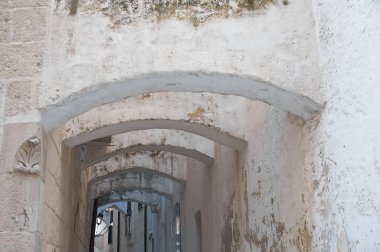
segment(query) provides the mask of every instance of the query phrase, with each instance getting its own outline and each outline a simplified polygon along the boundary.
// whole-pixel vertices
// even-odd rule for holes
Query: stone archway
[[[153,191],[162,195],[165,195],[169,197],[173,193],[174,187],[182,185],[165,174],[161,175],[156,173],[148,173],[147,170],[142,170],[140,167],[135,170],[125,170],[117,172],[103,176],[98,177],[88,182],[88,198],[90,201],[101,196],[110,194],[112,191],[131,190],[140,190]]]
[[[246,145],[244,138],[244,129],[238,126],[243,119],[239,116],[238,109],[247,99],[240,97],[207,94],[177,93],[171,93],[159,93],[151,94],[149,99],[142,97],[134,97],[121,101],[100,106],[92,109],[68,121],[60,127],[62,134],[63,144],[68,147],[72,147],[96,139],[134,131],[156,129],[162,129],[179,130],[198,135],[238,150],[242,150]],[[229,110],[221,111],[221,107],[229,106]],[[126,108],[137,108],[127,113]]]
[[[205,92],[228,95],[233,95],[245,97],[254,100],[259,100],[278,108],[284,109],[305,119],[311,118],[313,114],[321,109],[321,105],[304,96],[279,87],[273,84],[259,79],[253,76],[245,75],[217,73],[191,72],[166,72],[146,74],[111,83],[104,83],[93,86],[89,89],[85,89],[72,94],[68,99],[59,102],[55,105],[47,106],[43,111],[43,123],[46,130],[49,131],[57,127],[68,120],[85,112],[95,107],[125,99],[125,97],[130,97],[157,92],[195,92],[193,93]]]
[[[164,174],[150,173],[148,169],[143,170],[141,169],[137,169],[133,170],[126,170],[112,173],[105,176],[101,176],[93,179],[88,182],[87,201],[88,201],[87,216],[87,220],[85,226],[88,241],[90,241],[92,221],[95,206],[94,200],[103,198],[105,202],[103,203],[124,200],[130,197],[135,196],[134,199],[146,201],[154,195],[159,195],[171,201],[180,201],[179,194],[183,189],[183,184],[177,182],[171,178]],[[130,194],[128,192],[140,192],[140,197],[135,195]],[[141,198],[141,193],[143,194],[143,198]],[[127,192],[128,195],[124,194]]]
[[[195,171],[192,175],[192,191],[202,195],[203,190],[207,192],[204,197],[211,197],[214,203],[209,203],[211,208],[222,205],[227,206],[233,202],[238,205],[235,211],[240,211],[240,199],[233,196],[236,189],[242,193],[247,183],[242,175],[236,175],[245,169],[240,169],[242,162],[246,158],[245,154],[247,145],[245,128],[248,124],[247,118],[243,119],[247,108],[253,107],[258,113],[258,118],[270,123],[278,123],[271,118],[264,119],[269,110],[282,117],[289,115],[286,111],[241,97],[224,95],[188,93],[154,93],[128,99],[96,107],[68,121],[63,125],[52,132],[57,138],[61,148],[68,150],[78,155],[85,145],[99,141],[103,138],[112,140],[113,136],[131,135],[135,132],[147,132],[157,130],[172,132],[179,131],[197,138],[207,138],[207,142],[214,147],[214,159],[219,161],[212,169],[206,169]],[[131,173],[134,169],[142,167],[123,166],[122,163],[128,164],[129,160],[124,158],[126,147],[133,151],[138,151],[137,158],[150,155],[139,151],[148,150],[165,150],[165,145],[155,141],[140,141],[144,144],[135,149],[136,141],[130,146],[127,140],[124,148],[104,148],[94,153],[94,158],[91,162],[102,161],[92,166],[96,170],[101,170],[107,162],[116,164],[118,171],[127,168]],[[190,161],[189,155],[182,155],[185,172],[178,173],[179,167],[165,165],[174,169],[163,172],[182,181],[188,182],[189,166],[203,167],[204,164],[195,164],[196,160]],[[217,224],[217,219],[212,220],[214,224],[206,234],[215,234],[214,240],[219,240],[222,232]],[[190,147],[185,150],[201,150],[201,148],[190,148],[195,145],[193,141],[187,145],[176,143],[174,152],[186,146]],[[225,214],[227,210],[225,207],[218,214],[218,219],[225,218],[226,225],[233,220]],[[202,196],[197,199],[197,212],[202,212],[202,216],[207,212],[200,203]],[[202,174],[203,178],[209,181],[203,181],[200,186],[195,184],[197,173]],[[111,190],[113,184],[120,182],[114,181],[109,183],[105,182],[103,190]],[[186,216],[193,210],[187,203],[185,209]],[[224,190],[223,198],[216,196],[214,192]],[[241,188],[235,189],[237,179],[244,179],[240,182]],[[91,168],[81,172],[91,177]],[[187,246],[191,247],[191,237],[187,237]],[[130,189],[146,190],[144,187],[130,187]],[[82,197],[82,201],[87,201],[90,197],[86,195]],[[191,201],[190,191],[186,197],[186,201]],[[100,176],[99,180],[107,181],[107,177]],[[138,182],[139,178],[133,178],[130,183]],[[244,216],[237,215],[240,219],[236,221],[243,221]],[[78,168],[81,164],[77,161],[74,166]],[[86,210],[92,203],[85,203]],[[218,250],[210,242],[209,247]],[[103,153],[108,160],[103,162]],[[130,111],[125,108],[138,108]],[[259,127],[260,121],[254,127]],[[121,136],[121,142],[125,141]],[[82,179],[81,183],[87,180]],[[219,149],[219,154],[215,151]],[[197,155],[205,152],[201,151]],[[89,212],[86,217],[90,216]]]
[[[98,199],[98,208],[102,209],[106,208],[106,205],[109,205],[115,202],[126,201],[131,201],[145,204],[146,205],[150,205],[157,204],[161,197],[167,197],[164,195],[162,195],[157,192],[141,190],[120,190],[107,195],[100,196]]]
[[[214,143],[206,138],[193,134],[181,131],[171,130],[162,130],[155,129],[151,130],[145,130],[130,132],[112,136],[106,144],[100,144],[88,142],[81,145],[81,150],[80,169],[83,170],[90,166],[103,161],[112,157],[127,153],[131,153],[149,151],[165,151],[195,159],[208,165],[212,165],[214,158]]]
[[[137,153],[134,153],[130,155],[126,154],[119,155],[98,163],[90,167],[88,167],[86,171],[87,175],[85,182],[87,182],[120,172],[144,172],[148,174],[155,174],[169,178],[180,183],[185,183],[187,175],[187,158],[181,155],[173,154],[169,152],[141,152]]]

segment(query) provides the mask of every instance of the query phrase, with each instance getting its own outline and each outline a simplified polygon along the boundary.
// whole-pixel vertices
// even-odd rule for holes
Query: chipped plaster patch
[[[22,213],[15,214],[12,218],[13,219],[15,223],[18,227],[20,231],[27,230],[30,228],[29,220],[29,216],[26,210],[24,208]]]
[[[204,121],[204,116],[205,112],[204,108],[200,107],[199,106],[196,110],[191,113],[188,114],[188,118],[192,121]]]

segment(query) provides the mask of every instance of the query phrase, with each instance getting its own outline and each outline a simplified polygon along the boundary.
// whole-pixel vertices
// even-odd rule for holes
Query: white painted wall
[[[310,217],[312,212],[310,196],[311,180],[311,173],[304,163],[304,151],[303,138],[300,130],[304,122],[300,119],[282,110],[257,102],[247,102],[245,111],[246,117],[245,127],[248,143],[247,149],[239,155],[238,168],[240,172],[238,186],[240,190],[240,202],[233,211],[240,213],[235,217],[236,226],[241,226],[240,230],[241,234],[239,238],[234,240],[235,246],[241,251],[289,251],[310,251],[312,230],[310,223]]]
[[[208,20],[195,28],[189,21],[170,18],[156,22],[141,19],[135,22],[114,27],[112,21],[118,18],[117,13],[108,17],[97,12],[98,6],[79,8],[76,16],[69,16],[65,7],[51,8],[49,19],[48,47],[43,86],[40,90],[40,107],[63,103],[82,97],[100,87],[107,87],[116,82],[147,74],[148,79],[140,80],[141,84],[124,94],[107,89],[110,95],[123,98],[149,83],[152,78],[162,78],[162,75],[148,75],[153,73],[178,72],[189,72],[187,79],[194,74],[218,72],[229,75],[255,76],[284,90],[308,97],[318,102],[322,102],[319,90],[318,54],[313,25],[311,2],[297,0],[285,5],[280,1],[255,12],[244,11],[239,14],[228,18],[218,17]],[[86,102],[100,102],[104,99],[96,99],[87,96],[82,106],[77,106],[78,111],[89,104]],[[170,88],[173,78],[161,80]],[[60,117],[53,110],[46,119],[51,120],[53,116]],[[210,84],[206,76],[202,83],[205,87]],[[223,79],[212,79],[224,86]],[[133,83],[120,82],[122,87]],[[271,89],[270,84],[263,88]],[[67,113],[66,109],[59,113]],[[280,99],[276,96],[273,100]],[[192,86],[197,87],[196,82]]]
[[[310,155],[308,160],[314,171],[313,222],[315,229],[313,239],[313,251],[376,251],[380,250],[380,168],[379,164],[380,156],[380,99],[380,73],[379,69],[380,63],[380,3],[374,0],[366,1],[326,1],[314,0],[317,33],[320,52],[320,62],[323,85],[327,102],[320,118],[307,124],[306,130],[310,137]]]

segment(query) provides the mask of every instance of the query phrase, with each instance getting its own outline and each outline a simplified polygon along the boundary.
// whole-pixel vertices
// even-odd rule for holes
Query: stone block
[[[37,107],[37,100],[35,94],[35,90],[36,90],[35,86],[32,81],[28,80],[23,81],[16,81],[12,82],[8,85],[6,97],[5,102],[5,114],[8,116],[12,116],[20,113],[24,113],[32,109]]]
[[[46,190],[45,197],[45,204],[49,204],[47,205],[57,214],[61,214],[63,207],[62,202],[62,198],[63,196],[59,188],[54,179],[49,172],[46,173],[45,182],[45,192]]]
[[[0,235],[1,252],[19,252],[34,251],[38,251],[38,236],[36,233],[22,232],[1,232]]]
[[[34,232],[38,229],[38,215],[40,200],[40,191],[39,191],[41,180],[36,176],[32,177],[20,174],[4,174],[0,176],[0,182],[2,186],[2,190],[0,192],[0,213],[2,217],[0,220],[0,232],[21,232],[25,231]]]
[[[75,232],[78,239],[78,243],[83,243],[84,239],[85,241],[86,235],[85,228],[79,219],[80,218],[76,218],[75,221],[75,229],[74,233]]]
[[[15,42],[42,41],[44,39],[46,31],[46,19],[47,9],[43,7],[44,8],[37,8],[17,9],[13,11],[12,22],[12,41]]]
[[[43,240],[44,240],[51,244],[55,244],[59,246],[61,246],[61,241],[62,237],[61,235],[61,231],[63,227],[63,223],[61,221],[54,213],[51,209],[51,208],[45,205],[44,210],[44,235]]]
[[[0,78],[11,78],[20,77],[33,76],[41,72],[42,63],[43,57],[43,43],[33,42],[35,43],[29,43],[13,45],[6,44],[4,45],[0,45]]]
[[[10,27],[11,25],[10,11],[6,10],[0,10],[0,43],[5,43],[9,41],[10,37]]]

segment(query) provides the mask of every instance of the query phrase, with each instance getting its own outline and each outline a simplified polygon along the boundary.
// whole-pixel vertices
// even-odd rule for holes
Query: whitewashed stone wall
[[[323,85],[327,103],[320,118],[306,124],[311,132],[309,153],[313,156],[309,161],[314,170],[313,221],[315,228],[313,235],[313,251],[376,251],[380,249],[379,235],[380,231],[380,175],[379,170],[380,151],[379,119],[380,73],[379,69],[380,61],[380,49],[379,45],[380,33],[380,6],[378,1],[322,1],[316,0],[314,3],[318,41],[320,49],[320,63]]]
[[[55,109],[60,112],[56,117],[64,116],[71,107],[62,106],[62,108],[52,106],[82,99],[82,105],[77,107],[77,111],[91,104],[102,103],[104,99],[98,97],[94,90],[103,87],[108,87],[107,94],[120,100],[120,89],[112,89],[112,85],[117,83],[129,85],[128,80],[145,76],[148,80],[141,80],[143,88],[149,79],[163,77],[159,74],[184,72],[195,75],[217,72],[233,76],[237,75],[257,77],[272,84],[281,90],[286,90],[302,96],[308,97],[317,102],[323,102],[319,92],[318,53],[313,24],[311,3],[306,1],[295,1],[288,4],[279,1],[254,11],[244,9],[238,14],[227,17],[213,17],[195,27],[187,19],[181,20],[174,16],[160,21],[154,21],[147,19],[138,19],[133,22],[114,26],[114,20],[121,18],[127,13],[117,9],[110,15],[105,15],[103,11],[113,10],[106,2],[103,6],[97,2],[79,1],[78,5],[71,5],[66,1],[60,1],[59,6],[51,6],[49,21],[49,45],[47,49],[44,77],[44,87],[40,91],[40,103],[50,122],[54,116]],[[167,85],[167,89],[172,89],[178,80],[174,76],[163,80]],[[220,77],[213,82],[223,83],[223,77]],[[207,79],[201,85],[207,85]],[[76,8],[73,13],[69,8]],[[135,89],[128,91],[133,93]]]

